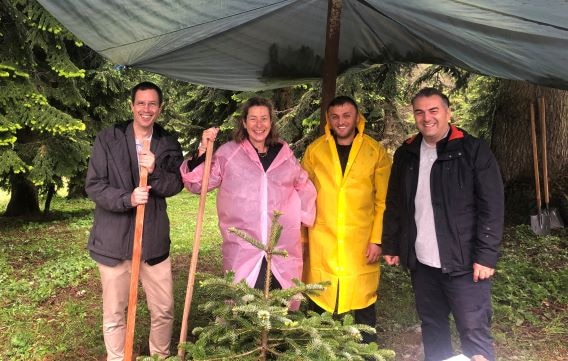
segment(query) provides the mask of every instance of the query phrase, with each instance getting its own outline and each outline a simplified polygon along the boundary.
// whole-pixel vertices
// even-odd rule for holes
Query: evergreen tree
[[[15,216],[39,213],[38,192],[45,195],[44,213],[49,211],[51,199],[57,189],[63,186],[63,180],[67,179],[69,196],[84,196],[84,180],[90,147],[96,133],[108,125],[126,121],[132,117],[128,105],[129,91],[133,85],[142,80],[162,81],[160,76],[144,74],[140,71],[114,66],[79,41],[62,27],[57,21],[34,0],[23,0],[9,1],[0,0],[0,84],[3,90],[0,97],[0,187],[11,191],[11,198],[5,214]]]
[[[336,319],[329,313],[318,314],[312,311],[291,311],[292,305],[305,300],[303,294],[312,294],[323,290],[326,284],[306,284],[294,279],[295,286],[285,290],[280,289],[270,290],[271,266],[272,257],[287,257],[287,251],[276,248],[283,227],[277,222],[281,214],[275,211],[269,240],[266,245],[235,228],[228,229],[266,253],[267,267],[264,290],[251,289],[244,281],[234,284],[234,273],[228,273],[224,278],[212,277],[200,283],[210,301],[198,306],[200,311],[209,315],[211,322],[204,327],[194,328],[193,333],[198,337],[195,342],[180,346],[186,348],[190,360],[288,360],[293,361],[310,360],[394,360],[394,352],[390,350],[380,350],[375,343],[362,344],[361,331],[375,333],[374,329],[368,326],[355,324],[352,315],[347,315],[341,319]],[[153,360],[157,358],[143,357],[140,360]],[[176,356],[169,360],[179,360]]]
[[[39,213],[38,187],[50,187],[61,182],[62,177],[73,175],[77,170],[84,166],[89,144],[80,134],[86,129],[83,121],[61,109],[84,106],[86,102],[79,92],[76,83],[85,76],[85,71],[77,67],[70,59],[68,49],[76,49],[82,45],[36,2],[31,0],[1,0],[0,5],[0,86],[2,90],[0,96],[0,186],[11,190],[11,198],[5,214],[11,216]]]
[[[234,98],[235,91],[210,88],[205,86],[186,83],[164,78],[162,82],[162,87],[166,97],[166,102],[163,112],[163,116],[168,128],[178,134],[182,148],[191,153],[195,151],[201,139],[202,132],[206,129],[214,126],[221,127],[221,133],[218,137],[218,143],[221,144],[231,139],[233,127],[233,114],[238,108],[238,100]]]

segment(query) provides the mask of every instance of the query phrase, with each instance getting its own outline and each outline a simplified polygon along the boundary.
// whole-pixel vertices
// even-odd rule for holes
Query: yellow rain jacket
[[[309,249],[309,256],[304,263],[304,282],[311,283],[330,281],[331,285],[318,296],[312,296],[312,300],[319,306],[329,312],[334,312],[337,300],[337,312],[341,313],[366,307],[376,302],[380,271],[379,263],[367,264],[366,251],[369,243],[381,244],[382,222],[388,181],[392,161],[382,145],[369,136],[364,134],[365,119],[359,114],[358,133],[353,141],[344,175],[342,171],[335,141],[328,122],[325,128],[325,134],[309,145],[301,163],[317,189],[316,218],[314,226],[309,228],[307,240]]]

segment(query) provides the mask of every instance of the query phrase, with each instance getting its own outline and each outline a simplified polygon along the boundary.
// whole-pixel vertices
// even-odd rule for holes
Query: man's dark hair
[[[329,103],[326,110],[329,111],[330,107],[338,106],[346,104],[350,104],[354,106],[358,114],[359,112],[357,103],[350,97],[348,96],[337,96]]]
[[[158,95],[159,101],[159,105],[161,106],[162,105],[163,97],[162,91],[159,86],[151,82],[146,81],[138,84],[132,88],[131,93],[131,99],[132,103],[134,103],[136,94],[138,91],[150,90],[152,89],[156,91]]]
[[[273,145],[279,142],[279,134],[276,128],[276,119],[272,103],[269,99],[261,97],[252,97],[243,104],[240,117],[238,118],[233,137],[234,140],[239,143],[249,138],[249,136],[244,124],[247,118],[250,108],[254,106],[263,106],[267,108],[269,113],[271,127],[268,135],[265,141],[266,145]]]
[[[425,87],[415,94],[411,101],[411,104],[414,105],[416,99],[421,97],[425,97],[438,96],[441,98],[448,108],[450,107],[450,103],[449,99],[446,95],[436,88],[432,87]]]

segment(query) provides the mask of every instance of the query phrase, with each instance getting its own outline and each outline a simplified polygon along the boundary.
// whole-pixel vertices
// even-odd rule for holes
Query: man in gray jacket
[[[136,205],[145,204],[145,215],[142,242],[142,262],[140,268],[140,278],[146,295],[151,317],[151,327],[149,339],[150,354],[168,357],[173,323],[173,287],[170,256],[169,220],[167,215],[165,198],[176,194],[183,188],[178,168],[183,160],[181,148],[176,138],[155,123],[160,114],[162,105],[162,92],[158,86],[149,82],[142,82],[134,87],[131,94],[133,121],[106,128],[97,135],[89,162],[85,188],[88,196],[96,203],[94,221],[89,238],[88,247],[91,256],[97,263],[100,272],[103,294],[103,332],[108,360],[123,360],[125,335],[125,310],[128,303],[136,209]],[[138,187],[140,166],[148,169],[148,186]],[[150,150],[142,149],[143,140],[150,140]]]

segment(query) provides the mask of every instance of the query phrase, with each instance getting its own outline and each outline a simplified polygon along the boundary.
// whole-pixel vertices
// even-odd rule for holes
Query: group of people
[[[266,245],[274,210],[280,211],[283,229],[277,248],[286,250],[289,257],[274,257],[271,263],[271,288],[289,288],[297,278],[307,283],[330,282],[329,286],[319,295],[310,295],[309,306],[312,310],[337,314],[352,312],[357,323],[376,327],[376,307],[381,255],[388,265],[401,265],[410,272],[419,317],[421,321],[425,360],[441,361],[453,356],[449,320],[450,312],[455,319],[463,354],[477,360],[495,360],[490,329],[491,315],[491,279],[498,259],[504,212],[502,180],[496,160],[486,144],[450,123],[451,115],[449,98],[435,88],[424,88],[413,97],[412,106],[418,134],[405,141],[395,152],[393,161],[382,145],[364,132],[365,120],[354,100],[346,96],[335,97],[327,106],[325,133],[309,145],[300,163],[286,142],[279,138],[272,104],[267,98],[253,97],[244,103],[231,141],[218,147],[213,156],[209,178],[209,190],[217,188],[217,211],[222,238],[223,269],[235,272],[235,282],[245,281],[251,288],[264,288],[267,263],[264,252],[228,231],[228,227],[237,227]],[[124,352],[125,314],[128,297],[136,205],[146,204],[140,274],[151,317],[149,344],[151,355],[169,356],[173,321],[173,287],[169,246],[169,225],[165,198],[175,195],[185,186],[190,192],[199,193],[203,177],[206,145],[215,142],[219,129],[205,129],[197,152],[185,161],[178,141],[156,123],[162,107],[162,91],[154,83],[142,82],[132,89],[131,99],[132,121],[110,127],[97,135],[90,160],[86,181],[86,191],[96,205],[94,221],[87,248],[99,267],[103,293],[103,332],[108,360],[122,360]],[[140,166],[148,170],[148,186],[138,187]],[[376,335],[363,333],[363,343],[376,342]],[[146,139],[151,142],[148,151],[141,146]]]

